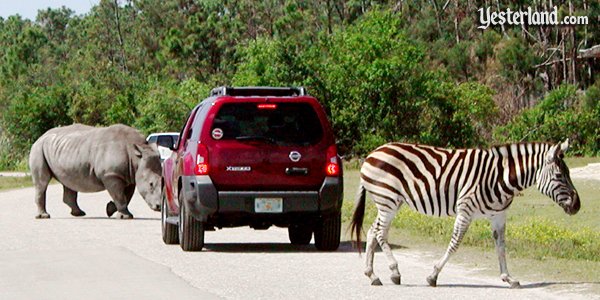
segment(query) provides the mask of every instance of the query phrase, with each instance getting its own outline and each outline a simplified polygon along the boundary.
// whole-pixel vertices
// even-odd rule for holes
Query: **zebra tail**
[[[351,234],[356,234],[356,244],[359,254],[361,253],[361,236],[363,221],[364,220],[365,206],[366,191],[361,181],[359,185],[355,203],[355,207],[351,224]]]

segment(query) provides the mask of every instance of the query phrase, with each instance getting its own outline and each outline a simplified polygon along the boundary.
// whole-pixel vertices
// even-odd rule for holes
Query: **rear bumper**
[[[327,215],[338,213],[341,209],[343,198],[343,181],[341,177],[327,177],[318,191],[217,191],[209,176],[187,176],[183,178],[184,204],[189,212],[199,220],[221,226],[218,219],[228,219],[240,217],[241,219],[248,220],[240,223],[227,221],[226,223],[235,226],[251,223],[253,219],[267,220],[271,219],[276,220],[280,223],[289,216],[296,221],[304,216],[317,218]],[[283,213],[255,213],[255,198],[283,198]]]
[[[218,206],[218,198],[217,191],[209,176],[206,175],[202,176],[186,176],[182,177],[182,185],[183,183],[182,191],[184,192],[182,205],[185,205],[189,212],[197,219],[206,222],[209,216],[217,212]]]

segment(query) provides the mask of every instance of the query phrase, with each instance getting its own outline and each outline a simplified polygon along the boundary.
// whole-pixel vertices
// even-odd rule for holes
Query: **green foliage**
[[[496,32],[492,30],[483,31],[483,35],[481,39],[477,44],[475,50],[475,54],[478,59],[484,64],[488,59],[493,58],[495,52],[493,47],[501,40],[501,36]]]
[[[597,80],[595,84],[589,87],[586,92],[585,95],[584,109],[587,110],[597,110],[600,105],[600,80]]]
[[[570,153],[594,155],[598,153],[598,126],[600,126],[600,111],[597,107],[590,109],[581,103],[581,98],[577,95],[575,86],[569,85],[563,85],[549,93],[538,105],[525,111],[506,125],[496,128],[495,134],[496,140],[513,141],[536,141],[536,140],[557,142],[569,138],[576,143],[571,148]],[[593,96],[594,91],[590,92]]]
[[[540,62],[538,57],[529,49],[529,45],[519,36],[514,36],[504,42],[499,51],[498,58],[501,65],[501,73],[508,78],[512,80],[520,80],[527,75],[533,73],[533,66]]]
[[[420,141],[429,144],[454,147],[472,147],[478,145],[485,145],[489,137],[489,131],[497,114],[497,108],[492,98],[493,92],[488,88],[478,83],[469,82],[458,85],[446,82],[432,81],[429,93],[432,98],[432,105],[425,107],[423,122],[427,124],[421,131]]]
[[[65,89],[59,86],[56,86],[51,89],[34,89],[18,95],[12,101],[3,115],[4,119],[4,127],[6,130],[6,135],[11,143],[11,147],[16,148],[13,150],[27,149],[41,135],[46,131],[56,126],[69,124],[73,121],[68,117],[67,112],[69,108],[68,97]]]
[[[146,88],[147,92],[142,98],[137,108],[140,112],[140,116],[136,121],[134,125],[143,132],[147,134],[154,132],[178,132],[183,125],[183,121],[187,116],[192,108],[209,93],[209,87],[191,79],[178,84],[175,81],[163,82],[157,80],[149,81]]]

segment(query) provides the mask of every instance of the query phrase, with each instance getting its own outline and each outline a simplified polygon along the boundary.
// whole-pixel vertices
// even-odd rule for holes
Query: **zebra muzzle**
[[[561,206],[567,214],[572,215],[576,214],[580,209],[581,206],[578,194],[576,191],[573,191],[570,198],[566,201],[561,204]]]

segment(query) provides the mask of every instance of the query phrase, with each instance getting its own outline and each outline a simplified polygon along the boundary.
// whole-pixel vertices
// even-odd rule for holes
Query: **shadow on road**
[[[214,243],[210,244],[205,244],[203,249],[214,252],[249,253],[261,253],[265,252],[280,253],[284,253],[288,252],[292,253],[305,252],[318,252],[313,245],[303,245],[301,246],[288,244],[278,243]]]
[[[521,289],[530,289],[543,288],[551,286],[568,285],[588,285],[586,284],[600,285],[600,282],[540,282],[536,283],[521,284]],[[496,285],[484,284],[438,284],[437,287],[456,288],[485,288],[485,289],[489,288],[508,289],[510,288],[508,284],[500,284]],[[419,284],[414,286],[420,286]]]
[[[132,219],[117,219],[113,217],[112,218],[106,217],[89,217],[86,216],[82,217],[51,217],[50,220],[54,219],[61,220],[106,220],[127,221],[159,221],[162,219],[158,218],[151,218],[141,217],[139,218],[135,217]]]
[[[543,282],[524,284],[520,288],[526,289],[541,288],[550,286],[561,285],[582,285],[586,284],[596,285],[600,285],[600,281],[598,282]]]
[[[304,245],[292,245],[288,243],[207,243],[204,247],[207,251],[222,252],[264,252],[283,253],[288,252],[293,253],[304,252],[308,253],[315,252],[322,252],[315,248],[314,244]],[[349,241],[341,241],[339,248],[335,252],[349,252],[347,253],[354,252],[358,253],[354,243]],[[397,245],[391,245],[392,249],[405,248],[405,247]],[[364,253],[364,242],[362,248]]]

